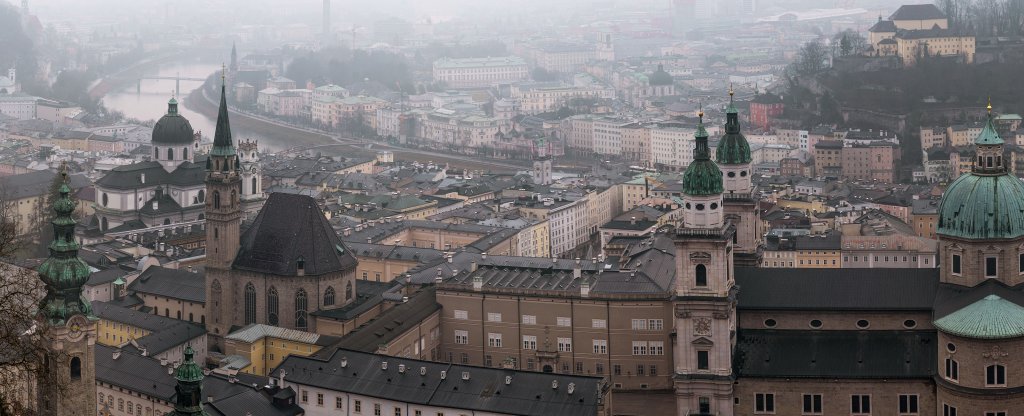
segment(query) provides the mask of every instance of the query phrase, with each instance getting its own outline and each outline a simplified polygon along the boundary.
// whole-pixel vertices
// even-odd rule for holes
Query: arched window
[[[211,314],[215,322],[219,323],[219,319],[221,315],[221,304],[220,306],[221,294],[222,289],[218,280],[213,280],[210,291],[212,299],[207,301],[212,301]]]
[[[245,324],[250,324],[255,323],[256,311],[256,296],[255,289],[252,283],[248,283],[245,288],[244,297],[245,300],[244,309],[245,314],[244,319]]]
[[[988,156],[987,159],[987,167],[992,167],[993,165],[993,158],[992,156]]]
[[[205,202],[205,190],[200,189],[198,193],[198,201],[201,202]]]
[[[295,298],[295,325],[296,329],[303,330],[307,330],[307,308],[308,302],[306,293],[303,289],[299,289],[296,293]]]
[[[187,160],[188,158],[188,148],[186,147],[185,146],[182,150],[182,158]]]
[[[695,285],[698,287],[707,287],[708,283],[707,282],[707,267],[703,264],[698,264],[695,269]]]
[[[163,225],[170,225],[171,222],[169,218],[165,218],[163,222]]]
[[[325,291],[323,304],[326,306],[331,306],[335,304],[335,290],[329,286]]]
[[[254,176],[251,180],[251,194],[254,195],[258,193],[257,188],[257,178],[255,177]]]
[[[133,414],[134,413],[133,410],[134,406],[132,401],[128,400],[130,401],[127,401],[127,411],[129,414]]]
[[[103,193],[102,196],[102,204],[104,207],[108,206],[109,200],[108,194],[107,193]]]
[[[994,364],[986,367],[986,386],[992,387],[1006,386],[1006,370],[1005,366],[998,364]]]
[[[235,190],[234,189],[231,191],[230,206],[230,207],[234,207],[237,196],[237,194]]]
[[[70,376],[72,380],[80,380],[82,375],[81,374],[81,359],[78,357],[73,357],[70,362]]]
[[[212,195],[213,199],[213,204],[215,209],[219,209],[221,204],[219,191],[214,190]]]
[[[159,149],[158,147],[154,147],[154,159],[159,159]]]
[[[276,326],[278,325],[278,293],[276,289],[272,285],[267,294],[267,320],[269,325]]]
[[[353,295],[353,286],[351,281],[346,283],[345,296],[346,301],[348,301],[352,299]]]
[[[173,154],[173,150],[172,148],[168,148],[166,154],[167,152],[167,159],[169,160],[173,160],[174,158]]]

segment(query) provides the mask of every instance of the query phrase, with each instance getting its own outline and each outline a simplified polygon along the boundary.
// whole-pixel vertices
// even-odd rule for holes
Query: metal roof
[[[950,334],[969,338],[990,339],[1004,339],[1024,336],[1024,308],[997,295],[991,294],[969,305],[935,321],[934,325],[942,331]]]

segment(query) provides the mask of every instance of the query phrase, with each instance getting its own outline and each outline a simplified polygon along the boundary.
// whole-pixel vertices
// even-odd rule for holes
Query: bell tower
[[[676,299],[674,310],[677,332],[674,359],[677,406],[677,414],[730,415],[734,413],[733,391],[732,348],[735,340],[736,318],[736,289],[734,280],[733,247],[735,228],[724,216],[722,204],[723,198],[723,182],[721,169],[710,159],[707,133],[703,124],[702,110],[695,138],[694,162],[689,165],[683,177],[684,220],[678,224],[673,237],[677,262]]]
[[[205,209],[206,223],[206,260],[208,268],[226,270],[230,268],[240,244],[241,198],[242,185],[237,154],[233,142],[229,124],[223,73],[222,76],[222,89],[213,147],[207,160],[206,191],[207,196]]]
[[[49,344],[43,362],[43,371],[37,378],[38,414],[45,416],[84,416],[96,414],[96,399],[94,346],[97,340],[96,317],[92,314],[90,302],[82,296],[82,288],[91,274],[88,266],[77,256],[79,248],[74,235],[76,222],[72,216],[76,205],[71,199],[66,170],[62,167],[63,182],[59,189],[59,197],[54,204],[53,208],[57,215],[52,222],[54,237],[49,246],[49,257],[37,269],[46,289],[46,293],[39,306],[39,325],[46,333]]]
[[[164,416],[204,416],[208,415],[203,406],[202,380],[205,378],[201,368],[194,360],[194,351],[189,344],[184,351],[184,360],[180,366],[175,370],[175,378],[177,383],[175,389],[175,400],[174,409]]]
[[[753,267],[760,265],[761,255],[761,227],[757,209],[756,189],[752,181],[752,158],[749,144],[742,133],[737,109],[733,101],[734,91],[730,85],[729,94],[730,99],[726,112],[725,134],[721,138],[717,147],[716,160],[723,173],[724,190],[723,197],[725,217],[737,230],[734,236],[735,261],[739,266]]]

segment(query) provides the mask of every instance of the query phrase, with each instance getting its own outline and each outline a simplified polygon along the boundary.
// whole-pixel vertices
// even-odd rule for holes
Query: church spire
[[[235,43],[233,41],[231,52],[231,58],[230,68],[233,72],[238,70],[237,56],[237,52]]]
[[[70,198],[70,189],[66,167],[62,164],[61,173],[62,182],[58,190],[59,196],[53,204],[53,209],[57,214],[52,222],[53,240],[48,247],[50,255],[37,269],[46,287],[46,294],[40,305],[40,315],[54,325],[64,325],[71,316],[80,314],[92,318],[91,304],[82,295],[82,287],[91,275],[89,268],[78,256],[79,245],[75,239],[74,233],[76,222],[72,216],[76,205]]]
[[[228,109],[226,101],[226,88],[225,84],[226,80],[226,69],[222,67],[222,78],[221,97],[219,107],[213,146],[211,155],[218,156],[226,156],[235,154],[228,116]]]

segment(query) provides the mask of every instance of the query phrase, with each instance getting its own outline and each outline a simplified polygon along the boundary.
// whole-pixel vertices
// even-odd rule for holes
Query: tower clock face
[[[83,332],[88,325],[89,324],[85,318],[80,315],[76,315],[69,320],[67,324],[68,331],[68,335],[70,339],[75,341],[80,340],[84,336],[84,332]]]

